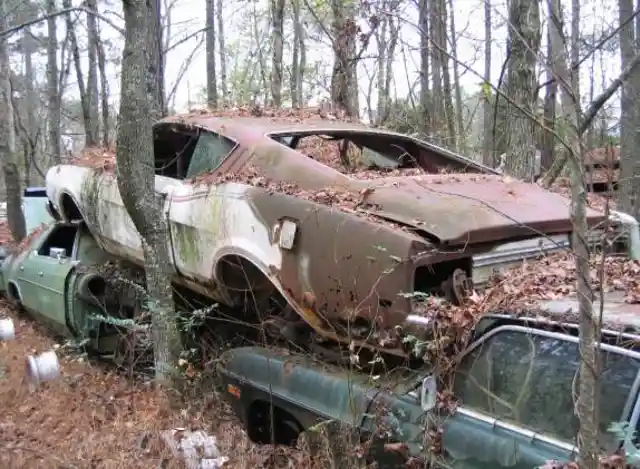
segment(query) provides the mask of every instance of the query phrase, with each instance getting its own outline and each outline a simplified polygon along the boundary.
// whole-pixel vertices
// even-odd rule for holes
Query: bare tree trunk
[[[283,60],[284,32],[284,22],[285,0],[271,0],[271,6],[272,38],[272,53],[271,86],[271,95],[274,107],[281,107],[282,103]]]
[[[439,31],[441,50],[440,49],[443,81],[443,96],[445,111],[447,129],[449,144],[457,149],[457,142],[455,122],[455,115],[453,103],[451,82],[449,68],[449,56],[446,52],[448,48],[447,45],[447,12],[445,0],[434,0],[439,2],[440,5]]]
[[[150,56],[148,81],[149,91],[153,97],[152,108],[152,117],[155,121],[168,114],[167,106],[165,100],[165,89],[164,56],[162,44],[163,44],[163,31],[161,18],[162,12],[162,7],[161,0],[150,0],[152,20],[148,28],[149,39],[147,43],[150,47]]]
[[[219,62],[220,70],[220,87],[222,102],[223,105],[228,104],[227,76],[226,63],[226,53],[223,12],[223,4],[222,0],[217,0],[216,13],[218,24],[217,36],[219,45],[219,50],[220,58]]]
[[[352,16],[352,8],[347,8],[342,0],[331,0],[333,45],[334,53],[334,63],[331,82],[331,95],[332,105],[337,109],[342,109],[349,117],[357,117],[359,113],[357,102],[358,89],[355,68],[355,44],[357,32],[357,26]]]
[[[571,37],[571,64],[578,64],[580,60],[580,27],[581,9],[580,0],[572,0]],[[578,122],[579,124],[581,116],[580,83],[580,66],[574,68],[573,65],[570,70],[571,87],[576,104]]]
[[[571,76],[568,65],[569,57],[562,26],[561,0],[550,0],[551,19],[550,24],[553,49],[560,57],[553,61],[555,74],[562,87],[561,99],[564,115],[567,121],[567,143],[570,149],[572,201],[571,214],[573,228],[572,243],[576,265],[580,323],[579,328],[580,340],[579,344],[581,360],[579,375],[579,391],[576,405],[580,426],[580,434],[578,440],[580,452],[580,466],[586,469],[598,469],[598,414],[597,410],[598,366],[596,345],[599,341],[600,332],[593,316],[592,293],[590,286],[589,261],[589,253],[586,238],[587,229],[586,208],[586,190],[584,182],[584,167],[582,163],[579,123],[579,112],[571,82]]]
[[[26,111],[27,115],[26,141],[27,141],[29,163],[37,158],[38,125],[36,121],[36,111],[39,106],[34,87],[36,80],[33,64],[34,44],[34,40],[30,27],[25,27],[23,31],[23,51],[25,62],[25,72],[27,107]],[[31,176],[26,167],[25,170],[25,180]]]
[[[26,231],[24,215],[21,208],[21,191],[20,176],[15,151],[15,133],[11,98],[10,67],[7,36],[0,36],[0,135],[4,136],[0,140],[0,162],[2,166],[5,183],[7,208],[6,213],[9,228],[14,239],[19,242],[25,237]],[[0,0],[0,31],[5,31],[7,27],[7,12],[5,0]]]
[[[640,68],[631,74],[628,81],[622,87],[621,100],[620,137],[620,171],[618,196],[620,209],[637,217],[640,217],[640,184],[637,180],[640,175],[640,159],[637,154],[637,143],[640,132],[637,125],[640,118],[640,105],[637,100],[640,93]],[[639,39],[634,37],[634,26],[632,22],[623,27],[620,32],[621,66],[625,69],[637,53],[635,42]],[[633,0],[619,0],[619,18],[621,24],[633,14]]]
[[[554,44],[551,38],[551,27],[548,31],[547,58],[548,65],[547,82],[544,102],[543,121],[546,129],[542,129],[540,149],[541,153],[541,173],[547,171],[553,163],[555,140],[553,131],[555,126],[556,110],[556,104],[558,83],[554,75],[554,70],[558,69],[558,65],[553,63],[561,58],[562,51],[553,50]]]
[[[218,105],[218,96],[216,70],[216,57],[215,48],[216,44],[215,37],[215,0],[206,0],[206,61],[207,77],[206,81],[207,95],[207,104],[210,109],[215,109]]]
[[[485,57],[484,80],[486,84],[484,87],[483,106],[483,161],[485,165],[493,167],[496,165],[493,153],[493,145],[492,138],[493,132],[492,128],[493,124],[493,117],[491,97],[491,88],[489,85],[491,81],[492,40],[491,9],[491,0],[484,0],[484,10],[485,32],[484,49]]]
[[[457,48],[457,42],[455,24],[455,17],[453,5],[453,0],[449,0],[449,8],[451,21],[450,28],[451,54],[453,58],[454,85],[455,93],[456,122],[457,136],[456,143],[457,141],[456,149],[460,152],[466,152],[466,135],[464,123],[464,118],[462,96],[458,63]]]
[[[377,86],[378,96],[376,109],[375,124],[380,125],[386,120],[387,114],[387,105],[389,100],[385,87],[386,77],[387,31],[389,19],[388,20],[387,14],[380,19],[380,24],[376,31],[376,39],[378,52],[376,61],[377,63]]]
[[[432,130],[433,120],[431,105],[431,97],[429,84],[430,70],[430,66],[429,62],[430,56],[430,48],[429,39],[430,35],[429,12],[429,0],[420,0],[419,7],[420,43],[420,86],[421,90],[420,97],[420,105],[422,116],[422,130],[426,135]]]
[[[48,131],[48,141],[47,148],[54,165],[61,163],[61,152],[60,148],[61,140],[61,108],[58,75],[59,74],[57,52],[58,45],[57,36],[57,17],[50,16],[57,9],[56,0],[47,0],[46,5],[47,14],[50,15],[47,20],[47,29],[48,33],[47,44],[47,67],[46,71],[47,75]]]
[[[385,81],[384,85],[385,93],[388,99],[386,111],[388,116],[391,97],[391,82],[393,78],[393,67],[395,56],[395,51],[398,43],[400,26],[398,20],[391,17],[389,19],[389,39],[387,48],[386,61]],[[398,4],[396,1],[394,8],[398,8]]]
[[[596,72],[595,65],[596,53],[592,53],[591,57],[589,71],[589,102],[592,102],[594,100],[595,92],[595,76]],[[590,149],[596,148],[595,144],[596,136],[596,125],[591,125],[588,130],[586,138],[587,144],[587,148]],[[595,23],[594,21],[593,31],[593,35],[595,38]]]
[[[91,134],[91,140],[95,145],[99,140],[100,126],[99,109],[98,72],[97,50],[98,48],[98,34],[96,16],[88,12],[87,16],[88,38],[88,69],[87,86],[86,90],[89,104],[91,129],[89,131]],[[97,7],[96,0],[87,0],[87,8],[92,11],[97,11]]]
[[[76,79],[80,97],[85,133],[85,145],[89,147],[97,145],[97,141],[94,141],[92,132],[93,126],[91,119],[90,101],[86,90],[84,78],[81,65],[81,57],[72,19],[71,12],[65,14],[67,34],[70,40],[73,59],[76,72]],[[64,10],[72,7],[71,0],[62,0]]]
[[[428,0],[429,8],[429,24],[430,28],[429,32],[431,45],[432,75],[432,93],[431,98],[433,131],[438,140],[441,141],[444,133],[444,121],[445,111],[442,84],[442,55],[439,49],[443,46],[440,42],[440,37],[441,13],[439,7],[440,0]]]
[[[125,23],[125,41],[122,61],[120,110],[116,151],[117,155],[118,187],[125,206],[143,240],[145,259],[146,282],[152,319],[156,377],[160,384],[172,385],[171,379],[176,376],[177,362],[181,348],[180,336],[176,321],[172,298],[172,289],[170,281],[173,272],[168,244],[168,224],[162,209],[164,198],[155,191],[152,121],[156,98],[149,95],[148,88],[150,79],[155,81],[157,70],[150,57],[155,46],[149,42],[159,39],[150,33],[150,23],[154,21],[153,6],[143,0],[123,0]]]
[[[537,94],[536,64],[540,41],[540,12],[537,0],[511,0],[509,10],[509,42],[511,50],[509,59],[507,83],[509,95],[514,104],[509,106],[509,114],[507,118],[507,134],[509,142],[507,149],[507,156],[505,167],[507,173],[525,181],[533,181],[535,174],[535,156],[536,152],[535,139],[536,122],[529,116],[535,113],[537,102]]]
[[[292,19],[294,32],[292,58],[291,75],[291,80],[290,84],[292,105],[294,107],[300,107],[302,102],[301,89],[302,72],[300,60],[301,50],[301,41],[303,33],[303,29],[301,21],[300,0],[292,0]]]
[[[107,149],[110,145],[110,133],[109,110],[109,92],[108,81],[106,73],[106,62],[104,48],[101,38],[99,38],[97,46],[98,64],[100,76],[101,94],[100,100],[101,104],[102,120],[102,136],[103,146]]]

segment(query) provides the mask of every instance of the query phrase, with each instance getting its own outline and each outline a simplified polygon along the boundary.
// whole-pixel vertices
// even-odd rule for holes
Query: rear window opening
[[[358,177],[376,174],[384,175],[393,172],[394,175],[416,175],[424,173],[435,174],[446,172],[475,172],[479,170],[464,161],[457,161],[422,146],[409,137],[362,132],[332,131],[334,132],[303,132],[270,134],[271,138],[279,143],[294,149],[311,158],[343,173]]]
[[[75,242],[78,229],[77,225],[60,225],[55,227],[38,250],[38,255],[57,258],[57,249],[64,249],[64,257],[71,257],[73,253],[73,249]]]

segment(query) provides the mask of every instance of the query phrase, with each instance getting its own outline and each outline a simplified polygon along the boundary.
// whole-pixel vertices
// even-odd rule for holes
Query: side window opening
[[[49,235],[40,247],[38,251],[38,255],[56,258],[57,256],[55,252],[51,252],[52,248],[64,249],[64,257],[71,257],[73,252],[73,248],[75,241],[77,230],[77,226],[71,225],[62,225],[56,227]]]
[[[227,138],[212,132],[203,132],[200,135],[193,151],[186,176],[187,179],[192,178],[204,173],[211,172],[218,168],[223,161],[231,152],[235,148],[235,143]]]
[[[235,143],[226,137],[211,132],[196,128],[182,128],[171,124],[161,125],[154,129],[154,152],[155,174],[180,180],[192,178],[200,174],[215,170],[231,152],[235,147]]]
[[[454,390],[462,405],[505,421],[517,424],[530,430],[575,443],[578,427],[575,405],[578,389],[578,372],[580,364],[580,356],[577,343],[558,338],[515,331],[505,330],[497,333],[464,358],[456,375]],[[616,444],[616,437],[608,430],[611,424],[629,418],[622,415],[627,398],[632,388],[640,363],[638,359],[614,352],[601,350],[599,396],[607,396],[599,401],[600,417],[599,429],[601,445],[605,450]]]

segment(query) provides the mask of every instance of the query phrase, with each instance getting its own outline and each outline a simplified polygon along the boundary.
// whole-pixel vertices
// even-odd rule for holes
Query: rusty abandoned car
[[[550,250],[567,248],[571,228],[568,199],[538,186],[503,177],[490,168],[410,136],[357,124],[318,119],[293,122],[276,118],[241,117],[231,118],[196,114],[165,118],[154,125],[155,189],[165,197],[164,214],[168,218],[175,284],[213,302],[241,308],[264,324],[269,334],[299,343],[351,342],[376,347],[384,345],[388,354],[407,355],[401,343],[383,340],[375,331],[388,331],[408,322],[418,322],[416,292],[445,296],[455,304],[468,293],[470,285],[481,285],[494,270]],[[104,164],[81,159],[49,169],[45,179],[52,215],[66,223],[84,222],[102,250],[142,268],[143,252],[140,238],[119,194],[113,162]],[[337,147],[331,162],[314,153],[310,140]],[[587,221],[595,231],[605,216],[590,208]]]

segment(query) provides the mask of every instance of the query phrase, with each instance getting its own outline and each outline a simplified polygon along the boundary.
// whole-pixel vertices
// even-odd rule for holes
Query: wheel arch
[[[64,222],[85,221],[86,219],[76,197],[70,192],[66,190],[63,190],[58,197],[58,212],[61,218]]]

